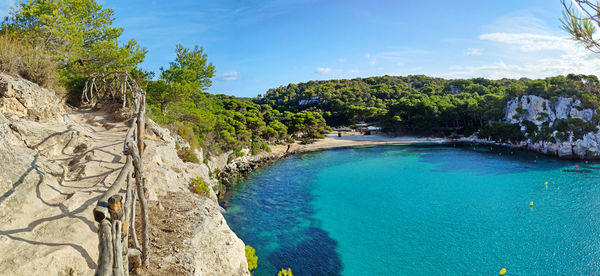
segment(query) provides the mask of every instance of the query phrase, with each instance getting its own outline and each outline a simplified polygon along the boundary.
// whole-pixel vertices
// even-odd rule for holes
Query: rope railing
[[[136,268],[142,266],[147,267],[149,263],[149,215],[147,197],[147,190],[143,174],[142,157],[144,149],[143,133],[145,126],[145,100],[146,94],[129,75],[127,72],[113,72],[102,75],[92,76],[86,83],[82,99],[83,104],[94,104],[102,97],[109,93],[115,98],[115,89],[102,90],[108,87],[106,79],[110,79],[111,87],[121,87],[120,93],[125,108],[128,94],[132,96],[134,115],[124,140],[123,153],[126,157],[125,163],[111,187],[102,195],[93,211],[94,218],[99,225],[98,229],[99,243],[99,255],[96,275],[108,275],[120,276],[129,274],[129,261],[131,257]],[[141,250],[135,228],[136,214],[136,205],[139,200],[141,213],[142,237]],[[125,181],[126,187],[123,195],[122,186]],[[129,244],[133,244],[133,248],[129,248]],[[105,84],[99,86],[98,83]]]

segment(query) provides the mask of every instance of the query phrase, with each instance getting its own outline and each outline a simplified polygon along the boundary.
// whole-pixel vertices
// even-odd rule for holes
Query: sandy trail
[[[3,198],[18,197],[22,205],[10,214],[0,219],[0,262],[1,274],[6,273],[13,275],[67,275],[92,274],[95,269],[98,250],[97,225],[93,219],[92,210],[101,194],[111,185],[123,164],[122,144],[127,128],[125,123],[114,123],[109,121],[105,113],[84,111],[75,111],[65,115],[62,120],[55,120],[40,124],[59,133],[71,130],[78,130],[86,139],[87,143],[70,152],[63,150],[61,154],[48,156],[44,164],[37,164],[38,156],[34,157],[30,168],[24,171],[19,180],[13,184],[15,190]],[[49,175],[40,170],[40,166],[51,166],[53,162],[62,171],[62,175]],[[0,200],[0,210],[15,207],[3,205]],[[49,140],[50,136],[42,141]]]

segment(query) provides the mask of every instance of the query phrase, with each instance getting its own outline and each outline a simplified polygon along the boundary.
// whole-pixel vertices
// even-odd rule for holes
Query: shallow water
[[[295,275],[496,275],[504,266],[510,275],[565,274],[600,274],[600,170],[595,169],[598,165],[589,165],[591,173],[567,172],[563,170],[582,170],[585,164],[548,158],[533,154],[485,147],[419,146],[380,146],[330,150],[293,156],[258,171],[237,184],[234,195],[229,201],[226,217],[232,229],[248,244],[256,248],[259,264],[255,275],[276,275],[281,268],[291,267]]]

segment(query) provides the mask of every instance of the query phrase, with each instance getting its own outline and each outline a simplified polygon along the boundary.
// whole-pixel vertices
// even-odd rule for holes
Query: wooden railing
[[[99,240],[99,255],[96,275],[128,275],[130,256],[135,266],[148,266],[149,260],[149,214],[147,198],[147,190],[143,174],[142,157],[144,149],[143,133],[145,126],[145,104],[146,94],[129,75],[127,72],[113,72],[98,76],[93,76],[86,83],[81,102],[88,104],[94,104],[102,97],[109,93],[115,98],[114,90],[106,89],[112,87],[120,87],[120,93],[125,107],[129,96],[133,104],[134,116],[124,140],[123,153],[126,157],[125,163],[111,187],[102,195],[93,211],[94,218],[99,224],[98,230]],[[142,238],[141,251],[135,228],[136,214],[136,207],[138,200],[140,204],[142,232]],[[96,84],[104,83],[104,90]],[[122,191],[123,182],[126,182],[126,189]],[[133,248],[129,248],[129,244],[133,244]],[[109,82],[111,86],[105,86]]]

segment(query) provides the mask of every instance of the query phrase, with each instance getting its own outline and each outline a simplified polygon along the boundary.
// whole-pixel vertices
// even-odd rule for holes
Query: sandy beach
[[[339,138],[337,133],[328,133],[324,139],[320,139],[311,144],[305,145],[295,144],[289,149],[302,152],[305,151],[310,151],[331,148],[356,146],[377,145],[408,144],[433,143],[442,143],[449,142],[449,139],[424,137],[400,136],[389,136],[380,134],[370,135],[363,135],[359,133],[344,133]]]

